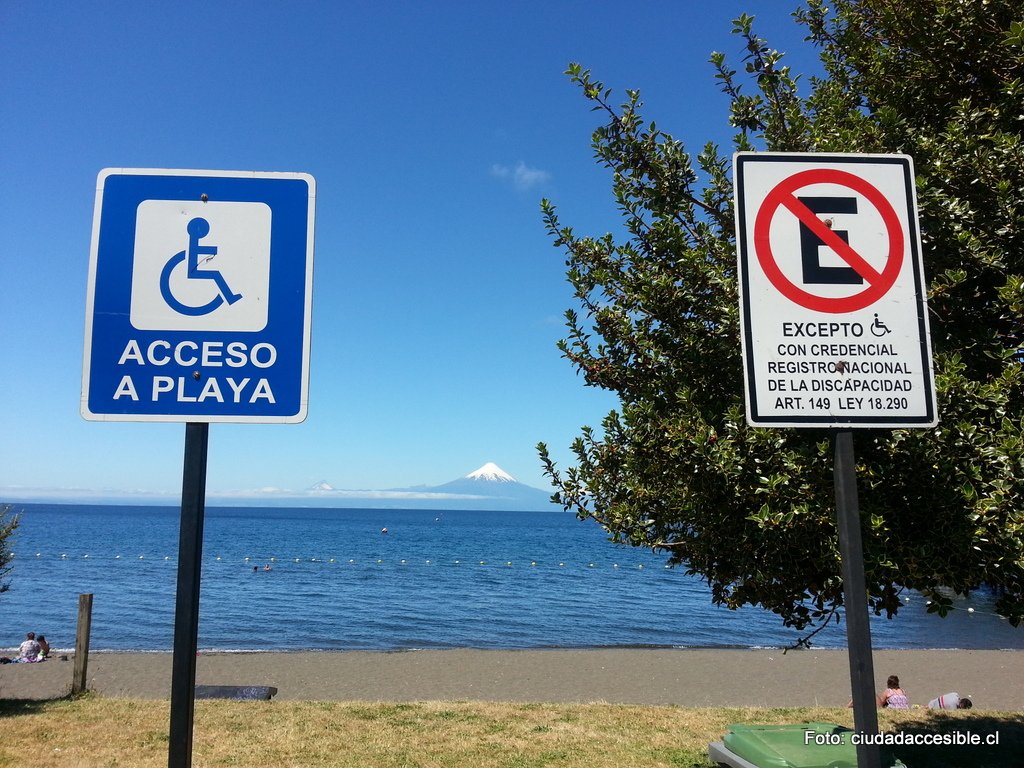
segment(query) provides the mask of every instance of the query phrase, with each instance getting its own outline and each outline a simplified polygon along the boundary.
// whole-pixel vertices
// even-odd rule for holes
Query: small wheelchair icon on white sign
[[[262,202],[210,202],[152,199],[142,201],[137,207],[129,322],[139,330],[261,331],[267,326],[270,277],[271,208]]]

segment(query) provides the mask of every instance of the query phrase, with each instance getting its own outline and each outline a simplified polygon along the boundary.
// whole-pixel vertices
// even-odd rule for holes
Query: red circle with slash
[[[834,169],[811,169],[789,176],[774,187],[765,198],[756,215],[753,235],[756,256],[766,277],[784,296],[800,306],[816,311],[836,314],[856,311],[869,306],[884,296],[896,281],[903,265],[905,242],[902,225],[894,208],[879,190],[862,178],[848,172]],[[771,247],[770,230],[774,217],[785,208],[864,279],[867,287],[853,295],[842,297],[825,297],[810,292],[792,282],[780,269]],[[798,190],[814,184],[833,184],[849,188],[866,199],[880,214],[888,237],[889,247],[884,268],[878,271],[813,213],[794,193]]]

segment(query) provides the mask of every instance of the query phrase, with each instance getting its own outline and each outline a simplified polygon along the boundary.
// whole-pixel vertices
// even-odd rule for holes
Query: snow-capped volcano
[[[466,504],[478,508],[535,509],[543,509],[550,508],[550,493],[531,487],[520,482],[493,462],[488,462],[476,470],[462,477],[444,484],[424,489],[434,492],[462,495],[466,496]]]
[[[353,490],[339,489],[324,479],[301,491],[292,491],[274,487],[218,494],[219,502],[254,504],[261,506],[287,506],[291,503],[320,507],[328,506],[338,508],[375,508],[501,511],[553,510],[552,490],[542,490],[522,483],[493,462],[487,462],[474,471],[443,484],[434,486],[419,486],[378,490],[366,489]]]
[[[503,470],[493,462],[488,462],[473,472],[466,475],[465,479],[477,481],[481,481],[507,483],[513,483],[517,482],[515,478]]]

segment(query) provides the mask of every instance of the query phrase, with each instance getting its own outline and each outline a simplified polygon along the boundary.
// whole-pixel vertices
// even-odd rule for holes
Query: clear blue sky
[[[85,422],[79,414],[85,295],[96,176],[105,167],[302,171],[317,178],[316,242],[309,416],[303,425],[211,425],[208,483],[211,492],[272,487],[300,490],[324,479],[338,489],[384,488],[443,483],[492,460],[528,485],[547,487],[533,446],[543,439],[564,466],[581,424],[596,425],[615,402],[609,394],[587,389],[554,345],[563,334],[562,312],[573,305],[561,251],[552,247],[540,220],[539,199],[549,196],[576,231],[599,235],[618,226],[606,173],[593,163],[589,137],[599,120],[563,74],[569,61],[579,61],[621,97],[625,88],[641,89],[650,118],[697,150],[707,138],[727,142],[726,105],[707,62],[711,50],[724,50],[739,69],[741,48],[729,21],[743,11],[758,16],[758,28],[803,71],[815,59],[789,15],[796,2],[410,2],[121,2],[0,3],[0,232],[4,291],[0,309],[0,488],[79,488],[175,492],[180,490],[184,426],[175,424]]]

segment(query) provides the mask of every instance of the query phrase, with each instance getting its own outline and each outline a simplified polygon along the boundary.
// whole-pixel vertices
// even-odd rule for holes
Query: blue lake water
[[[562,512],[501,512],[323,509],[207,508],[203,549],[199,647],[208,650],[245,650],[602,647],[620,646],[773,647],[790,645],[799,635],[759,608],[731,611],[713,606],[706,585],[678,569],[666,569],[664,556],[609,543],[600,527]],[[16,505],[22,516],[11,547],[15,554],[8,592],[0,595],[0,648],[16,647],[28,629],[45,634],[55,649],[73,647],[79,593],[94,593],[91,645],[94,650],[170,650],[172,646],[180,511],[173,507],[44,505]],[[960,609],[944,620],[926,614],[924,598],[912,593],[897,620],[873,619],[872,629],[875,648],[1024,648],[1024,632],[994,614],[990,595],[978,594],[956,603]],[[845,647],[845,625],[832,625],[814,639],[818,647]]]

